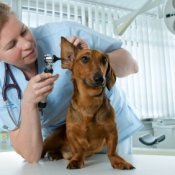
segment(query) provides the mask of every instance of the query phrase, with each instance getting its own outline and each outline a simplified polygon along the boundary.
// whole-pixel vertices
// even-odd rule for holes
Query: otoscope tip
[[[55,62],[59,60],[61,60],[61,58],[56,56],[57,55],[53,55],[54,61]]]

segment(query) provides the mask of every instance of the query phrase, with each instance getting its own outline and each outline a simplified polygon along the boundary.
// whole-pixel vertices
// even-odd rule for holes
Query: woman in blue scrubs
[[[67,110],[73,89],[69,71],[61,68],[60,61],[53,64],[53,75],[49,73],[43,73],[45,67],[44,58],[44,54],[54,54],[60,57],[60,40],[61,36],[67,37],[67,39],[75,45],[84,49],[89,47],[95,49],[108,53],[111,64],[116,73],[117,77],[123,77],[138,71],[138,66],[136,62],[126,50],[121,48],[122,42],[118,39],[114,39],[98,33],[82,25],[72,22],[49,23],[31,30],[21,22],[7,5],[0,3],[0,128],[9,131],[11,141],[16,152],[29,162],[37,162],[40,158],[43,146],[43,138],[47,137],[54,129],[65,123],[66,110]],[[118,126],[119,136],[119,143],[118,148],[120,153],[131,153],[131,135],[143,126],[142,125],[133,110],[128,103],[122,91],[117,83],[110,91],[105,90],[116,112],[116,121]],[[47,96],[47,106],[40,112],[38,108],[38,103]],[[9,87],[9,83],[14,85]]]

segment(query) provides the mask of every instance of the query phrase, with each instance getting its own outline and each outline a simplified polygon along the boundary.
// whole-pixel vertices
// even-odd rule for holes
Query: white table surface
[[[175,156],[165,156],[141,155],[123,156],[137,168],[133,170],[123,170],[113,169],[110,164],[106,155],[102,154],[95,155],[91,157],[86,160],[85,165],[82,169],[70,170],[66,169],[67,160],[51,161],[46,160],[42,160],[37,163],[32,164],[28,163],[16,153],[12,151],[13,152],[0,152],[0,174],[3,175],[175,175]]]

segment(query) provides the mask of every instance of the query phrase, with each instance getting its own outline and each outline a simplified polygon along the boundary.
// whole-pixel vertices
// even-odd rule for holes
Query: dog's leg
[[[41,157],[42,158],[46,157],[44,156],[46,155],[49,160],[58,160],[63,158],[62,154],[60,150],[60,145],[56,142],[48,142],[51,140],[49,138],[49,141],[47,139],[44,143],[43,150]]]
[[[117,140],[118,140],[117,130],[115,129],[113,129],[113,130],[109,135],[107,139],[108,155],[110,161],[113,168],[116,168],[124,170],[133,169],[134,169],[133,165],[129,163],[121,157],[116,153]]]
[[[60,127],[56,130],[44,140],[43,147],[43,151],[41,157],[42,158],[44,158],[46,154],[47,156],[50,160],[58,160],[63,158],[62,154],[61,149],[63,146],[64,145],[66,145],[66,130],[65,125],[64,125]]]
[[[83,139],[76,139],[78,138],[74,137],[74,135],[76,136],[75,132],[74,134],[70,133],[72,134],[69,134],[69,142],[72,154],[72,157],[67,167],[69,169],[79,169],[83,167],[84,165],[84,152],[82,146],[83,145],[87,143],[82,142],[85,140]]]
[[[69,141],[72,153],[72,157],[67,167],[69,169],[79,169],[83,167],[84,165],[84,154],[82,149],[80,145],[76,140],[77,139],[71,139],[73,138],[69,139]]]

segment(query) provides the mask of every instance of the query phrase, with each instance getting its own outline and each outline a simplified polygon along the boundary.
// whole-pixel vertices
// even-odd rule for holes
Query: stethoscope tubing
[[[22,93],[20,88],[10,68],[9,64],[5,63],[4,62],[5,66],[5,71],[4,82],[2,92],[2,96],[4,101],[7,101],[7,90],[11,88],[15,88],[17,92],[19,100],[20,99],[22,99]],[[13,83],[14,84],[9,83],[8,85],[8,74],[11,79]]]
[[[13,113],[12,110],[10,111],[8,103],[8,100],[7,91],[12,88],[16,89],[18,97],[19,101],[20,99],[20,104],[21,102],[22,96],[22,92],[12,72],[9,65],[10,64],[4,63],[5,69],[4,82],[2,90],[2,95],[3,99],[6,104],[7,111],[9,115],[10,118],[16,127],[17,128],[18,128],[20,124],[21,113],[21,103],[20,105],[19,119],[17,122],[15,119],[14,114],[11,113]],[[9,83],[8,85],[8,80],[10,80],[10,77],[13,83]]]

